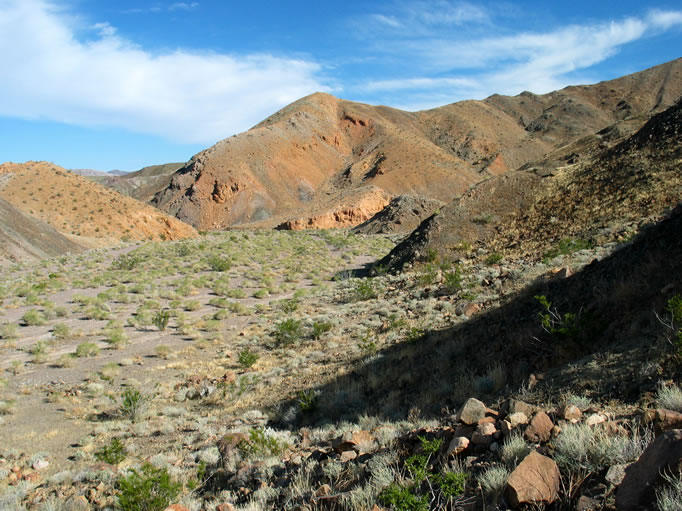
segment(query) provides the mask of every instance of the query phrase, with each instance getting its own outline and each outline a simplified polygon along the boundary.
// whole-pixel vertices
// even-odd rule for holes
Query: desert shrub
[[[110,443],[111,444],[102,447],[94,453],[95,458],[106,463],[113,465],[115,465],[123,461],[126,457],[126,450],[122,442],[117,438],[113,438]]]
[[[39,340],[35,344],[30,351],[32,358],[32,362],[38,364],[46,363],[49,352],[49,346],[45,341]]]
[[[171,348],[167,345],[157,345],[155,348],[155,352],[158,357],[164,359],[168,359],[172,353]]]
[[[152,319],[152,323],[161,331],[165,330],[168,324],[170,317],[170,313],[166,309],[162,311],[157,311],[155,315],[154,315]]]
[[[38,326],[42,325],[46,323],[46,319],[44,314],[40,310],[33,309],[26,312],[22,317],[23,323],[27,326]]]
[[[122,393],[119,411],[122,416],[130,420],[134,423],[140,419],[148,404],[149,398],[136,389],[128,388]]]
[[[565,238],[560,240],[556,247],[549,250],[544,254],[543,259],[545,263],[561,255],[569,255],[575,252],[593,247],[593,243],[587,240],[581,239],[575,239]]]
[[[284,346],[293,344],[301,339],[303,335],[303,329],[301,321],[289,318],[277,324],[273,333],[273,335],[278,346]]]
[[[129,271],[134,269],[139,263],[143,261],[143,257],[140,255],[132,253],[128,253],[130,254],[125,254],[118,257],[112,262],[111,269],[116,270],[125,271]]]
[[[319,393],[312,389],[298,391],[297,402],[302,413],[312,413],[317,410],[318,406],[319,398]]]
[[[197,310],[201,307],[201,303],[197,300],[189,300],[184,303],[184,310],[187,311],[193,311]]]
[[[219,255],[215,255],[208,258],[207,261],[208,266],[214,271],[219,272],[224,272],[230,270],[232,263],[230,259],[225,257],[217,256]]]
[[[251,352],[248,348],[240,352],[238,356],[238,362],[241,367],[245,369],[252,367],[257,361],[259,357],[257,353]]]
[[[378,298],[379,294],[377,287],[371,279],[362,279],[355,282],[355,284],[351,287],[350,294],[351,301],[365,301]]]
[[[75,353],[76,357],[91,357],[95,356],[99,353],[99,349],[98,345],[92,342],[83,342],[78,345]]]
[[[277,303],[279,307],[285,314],[290,314],[297,310],[299,305],[299,301],[295,299],[284,299]]]
[[[463,286],[461,273],[459,269],[455,268],[456,269],[450,271],[446,271],[443,275],[443,285],[446,291],[451,294],[455,293],[461,290]]]
[[[379,500],[383,506],[385,506],[396,511],[428,511],[429,507],[429,498],[425,495],[417,496],[412,492],[410,487],[394,483],[383,490],[379,495]]]
[[[591,427],[585,424],[567,424],[558,437],[555,446],[555,460],[560,467],[567,472],[574,474],[588,474],[599,471],[614,464],[625,463],[638,459],[641,454],[651,440],[651,436],[648,432],[642,435],[634,431],[628,436],[610,434],[603,429]]]
[[[656,396],[656,400],[660,407],[679,412],[682,412],[682,389],[674,384],[667,387],[663,385],[659,386]]]
[[[664,474],[664,484],[658,488],[656,492],[656,503],[659,511],[679,511],[682,507],[682,475],[675,476],[668,474]]]
[[[317,321],[313,323],[312,328],[311,337],[315,340],[319,340],[323,335],[331,330],[333,326],[330,322],[319,322]]]
[[[119,349],[128,342],[128,338],[123,328],[119,327],[113,327],[105,330],[104,335],[104,342],[114,347],[114,348]]]
[[[0,338],[7,341],[17,339],[18,335],[18,329],[16,324],[10,323],[5,323],[0,326]]]
[[[478,481],[485,494],[495,502],[501,497],[506,487],[508,478],[510,474],[509,469],[504,466],[496,465],[486,469],[479,477]]]
[[[500,450],[500,457],[503,462],[508,468],[513,469],[531,452],[531,449],[521,434],[512,434],[506,438]]]
[[[61,340],[66,340],[70,338],[72,334],[70,328],[64,323],[56,323],[53,328],[52,334],[56,339]]]
[[[485,259],[485,263],[488,265],[492,265],[497,264],[502,261],[503,257],[501,254],[497,253],[492,253]]]
[[[173,481],[166,469],[158,469],[146,462],[140,470],[131,469],[130,474],[119,479],[117,486],[119,487],[118,506],[124,511],[163,511],[170,503],[180,492],[182,485]]]
[[[285,442],[278,440],[274,435],[268,434],[263,428],[257,428],[249,431],[249,440],[244,440],[239,443],[237,447],[244,457],[255,457],[278,456],[282,454],[289,447]]]

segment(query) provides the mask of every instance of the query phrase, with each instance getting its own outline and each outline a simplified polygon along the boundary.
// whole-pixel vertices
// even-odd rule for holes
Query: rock
[[[665,432],[658,436],[647,448],[636,462],[627,467],[624,478],[618,489],[616,496],[616,506],[619,511],[639,511],[651,508],[651,502],[655,502],[655,487],[661,480],[663,474],[678,475],[682,468],[682,428]]]
[[[230,503],[223,503],[216,506],[216,511],[234,511],[235,507]]]
[[[528,423],[528,417],[525,413],[521,412],[518,412],[507,415],[506,419],[510,424],[512,428],[514,428],[520,425],[524,425]]]
[[[607,419],[606,416],[597,413],[593,413],[595,414],[591,414],[585,421],[585,425],[586,424],[589,426],[593,426],[606,422]]]
[[[479,425],[473,434],[471,438],[471,442],[476,445],[490,446],[495,439],[494,435],[496,431],[494,424],[488,423],[484,423]]]
[[[576,511],[596,511],[602,509],[601,502],[598,500],[582,495],[579,499],[576,505]]]
[[[548,415],[543,410],[535,415],[526,429],[525,434],[526,439],[534,443],[543,443],[549,441],[554,425]]]
[[[218,443],[218,448],[223,464],[229,459],[234,451],[241,442],[250,442],[249,436],[243,433],[236,432],[225,434]]]
[[[476,422],[485,417],[486,409],[484,403],[474,398],[469,398],[463,406],[458,416],[459,421],[469,425],[478,423]]]
[[[481,310],[479,305],[475,303],[469,303],[463,307],[462,311],[464,316],[470,317],[476,314]]]
[[[553,460],[534,451],[527,455],[524,459],[510,475],[506,492],[509,502],[514,508],[524,504],[550,504],[555,501],[558,495],[560,480],[559,468]]]
[[[340,453],[340,459],[339,459],[341,463],[345,463],[354,460],[358,455],[356,451],[352,450],[347,450]]]
[[[41,459],[32,464],[32,468],[35,470],[41,470],[46,468],[49,466],[49,462],[45,460]]]
[[[573,422],[573,423],[577,422],[581,419],[582,413],[578,407],[574,405],[567,404],[561,407],[558,412],[560,417],[567,421]]]
[[[341,453],[352,450],[359,453],[362,449],[362,446],[366,446],[372,444],[374,440],[373,436],[368,431],[360,430],[358,431],[348,431],[332,442],[332,447],[337,453]]]
[[[562,430],[562,428],[560,426],[556,425],[554,425],[551,431],[551,437],[553,438],[557,438],[561,432]]]
[[[523,413],[528,417],[532,416],[535,410],[535,407],[525,402],[518,400],[514,399],[510,399],[507,403],[506,410],[507,415],[517,413]],[[536,376],[530,375],[534,378]]]
[[[185,507],[178,504],[173,504],[167,507],[166,507],[164,511],[190,511],[189,509]]]
[[[500,431],[506,436],[510,434],[512,431],[512,427],[510,422],[506,420],[502,420],[499,424]]]
[[[610,467],[606,473],[605,480],[614,486],[620,485],[623,480],[625,476],[625,470],[628,465],[622,464],[617,464]]]
[[[321,497],[331,495],[332,491],[331,487],[327,484],[322,484],[315,492],[315,497]]]
[[[666,409],[655,409],[654,426],[657,433],[674,429],[682,429],[682,413]]]
[[[470,443],[467,437],[460,436],[453,438],[449,445],[447,452],[448,457],[457,455],[461,453],[467,449]]]

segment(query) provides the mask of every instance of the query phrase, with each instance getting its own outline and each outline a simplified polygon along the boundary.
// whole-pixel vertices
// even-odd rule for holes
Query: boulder
[[[651,503],[655,501],[655,488],[662,478],[662,474],[678,475],[682,469],[682,428],[665,432],[660,435],[650,444],[637,461],[628,467],[625,471],[625,476],[617,491],[616,498],[616,506],[619,511],[639,511],[651,508]]]
[[[561,407],[558,412],[560,417],[567,421],[572,422],[576,422],[580,420],[582,416],[582,413],[578,407],[574,405],[568,404]]]
[[[506,492],[507,498],[512,507],[518,507],[524,504],[551,504],[557,499],[560,482],[560,472],[555,462],[551,459],[534,451],[527,455],[510,475]]]
[[[333,449],[338,453],[342,453],[348,451],[355,451],[359,453],[362,449],[362,446],[366,446],[372,443],[374,440],[373,436],[368,431],[360,430],[358,431],[348,431],[336,439],[332,444]]]
[[[495,439],[494,435],[497,431],[493,423],[481,423],[476,429],[472,435],[471,442],[476,445],[483,445],[488,446],[492,444]]]
[[[535,443],[543,443],[549,441],[554,425],[548,415],[543,410],[535,415],[528,426],[525,431],[525,436],[528,441]]]
[[[457,455],[461,453],[467,449],[470,443],[468,437],[460,437],[453,438],[449,445],[447,452],[448,457]]]
[[[486,411],[486,407],[484,403],[474,398],[469,398],[463,406],[458,416],[459,421],[469,425],[478,423],[476,422],[485,417]]]
[[[510,399],[507,403],[506,407],[506,411],[507,415],[517,413],[523,413],[528,417],[532,416],[535,410],[534,406],[522,401],[514,399]]]
[[[529,419],[525,413],[521,412],[512,413],[507,415],[506,419],[510,424],[512,428],[522,425],[528,424]]]

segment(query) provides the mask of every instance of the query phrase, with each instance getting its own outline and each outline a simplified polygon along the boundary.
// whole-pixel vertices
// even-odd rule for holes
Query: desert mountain
[[[30,259],[42,259],[70,252],[76,253],[82,251],[84,247],[56,231],[53,227],[46,223],[22,212],[5,200],[0,199],[0,261],[18,261]]]
[[[146,205],[47,162],[28,162],[23,164],[7,163],[0,165],[0,197],[22,212],[49,224],[56,230],[79,244],[93,247],[106,245],[124,239],[178,239],[195,236],[197,232],[193,228]]]
[[[478,184],[424,222],[383,260],[382,264],[396,269],[432,253],[455,258],[457,252],[476,244],[488,251],[495,251],[536,259],[561,242],[586,245],[603,244],[623,236],[619,226],[630,223],[640,225],[659,218],[679,202],[682,185],[680,159],[682,155],[682,100],[654,116],[636,133],[615,145],[596,150],[582,162],[561,166],[549,175],[532,166],[524,170],[509,172]]]
[[[464,101],[431,110],[414,113],[346,101],[319,92],[293,103],[246,132],[224,140],[198,154],[174,174],[167,188],[158,193],[152,202],[161,209],[203,230],[256,222],[264,226],[282,225],[287,228],[343,227],[364,222],[397,195],[418,194],[447,203],[481,180],[550,156],[549,165],[566,156],[564,147],[606,129],[612,142],[639,129],[651,114],[667,109],[682,92],[682,58],[641,72],[597,85],[575,86],[540,96],[526,92],[514,97],[494,95],[482,101]]]
[[[135,172],[113,174],[114,171],[100,175],[91,175],[85,176],[96,182],[113,189],[120,193],[144,202],[150,202],[153,198],[155,194],[164,189],[169,185],[172,174],[185,165],[184,163],[168,163],[166,164],[154,165],[145,167]]]

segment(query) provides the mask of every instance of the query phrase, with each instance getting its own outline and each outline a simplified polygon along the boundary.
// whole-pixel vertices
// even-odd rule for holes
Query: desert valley
[[[45,161],[0,164],[0,510],[365,510],[424,511],[440,509],[682,510],[682,58],[610,81],[569,87],[546,94],[497,95],[415,112],[345,100],[319,92],[292,102],[247,131],[222,140],[181,163],[161,164],[125,174],[69,169]]]

